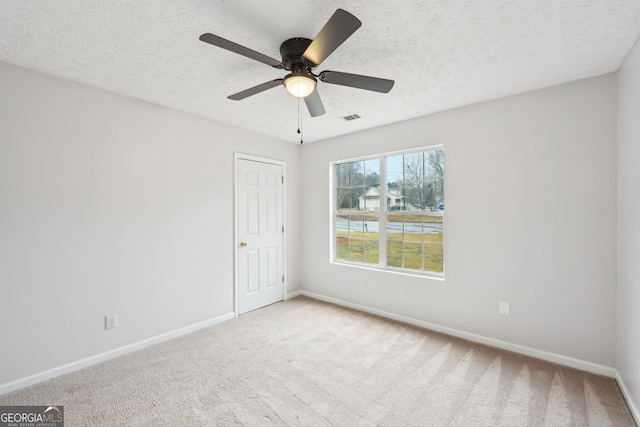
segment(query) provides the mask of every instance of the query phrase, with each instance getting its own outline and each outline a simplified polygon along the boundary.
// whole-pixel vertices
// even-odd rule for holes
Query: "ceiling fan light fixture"
[[[285,87],[289,93],[296,97],[300,98],[304,98],[311,94],[315,89],[317,83],[315,78],[308,74],[302,73],[292,73],[284,79],[284,83]]]

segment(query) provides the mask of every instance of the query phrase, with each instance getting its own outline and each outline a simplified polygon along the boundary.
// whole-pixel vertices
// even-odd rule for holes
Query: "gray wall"
[[[615,73],[406,121],[302,147],[303,191],[303,282],[305,291],[462,331],[610,367],[615,367],[616,302],[615,279],[616,255],[616,77]],[[329,263],[329,162],[333,161],[424,146],[444,144],[446,162],[445,281],[345,266]],[[499,300],[511,302],[511,316],[498,315]],[[369,281],[370,292],[363,291],[362,281]]]
[[[617,369],[623,385],[632,399],[635,410],[636,418],[640,420],[640,267],[640,44],[636,43],[619,72],[618,105],[618,242],[617,251],[618,265],[618,323],[617,346]]]
[[[61,79],[0,63],[0,287],[2,306],[0,310],[0,385],[5,383],[233,312],[233,151],[287,161],[288,183],[288,291],[300,290],[299,245],[299,147],[172,110]],[[104,316],[110,312],[119,314],[119,328],[105,332]]]

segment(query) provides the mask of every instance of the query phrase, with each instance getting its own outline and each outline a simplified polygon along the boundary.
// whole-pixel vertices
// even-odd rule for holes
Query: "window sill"
[[[437,281],[444,282],[445,280],[445,275],[438,273],[430,273],[403,269],[399,269],[391,267],[382,268],[374,265],[369,265],[356,263],[352,263],[347,261],[335,260],[329,262],[332,264],[368,270],[381,272],[420,278],[432,279]]]

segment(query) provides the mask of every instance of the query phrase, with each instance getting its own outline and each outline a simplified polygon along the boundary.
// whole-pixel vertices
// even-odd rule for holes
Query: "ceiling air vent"
[[[342,119],[346,121],[350,121],[358,119],[362,118],[361,117],[361,116],[357,114],[353,114],[351,115],[343,116]]]

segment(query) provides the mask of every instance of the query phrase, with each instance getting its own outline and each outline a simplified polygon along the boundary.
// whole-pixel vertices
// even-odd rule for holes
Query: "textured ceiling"
[[[287,73],[197,40],[202,33],[210,32],[280,60],[279,45],[290,37],[314,37],[337,8],[343,8],[362,20],[362,27],[314,71],[334,70],[394,79],[395,86],[387,95],[320,82],[318,88],[328,114],[311,119],[303,101],[300,106],[305,143],[470,104],[617,70],[640,33],[640,0],[405,0],[399,3],[386,0],[353,1],[259,0],[0,0],[0,60],[209,118],[286,141],[298,142],[298,101],[281,86],[238,102],[225,98],[229,95]],[[363,118],[346,122],[340,117],[356,113]]]

